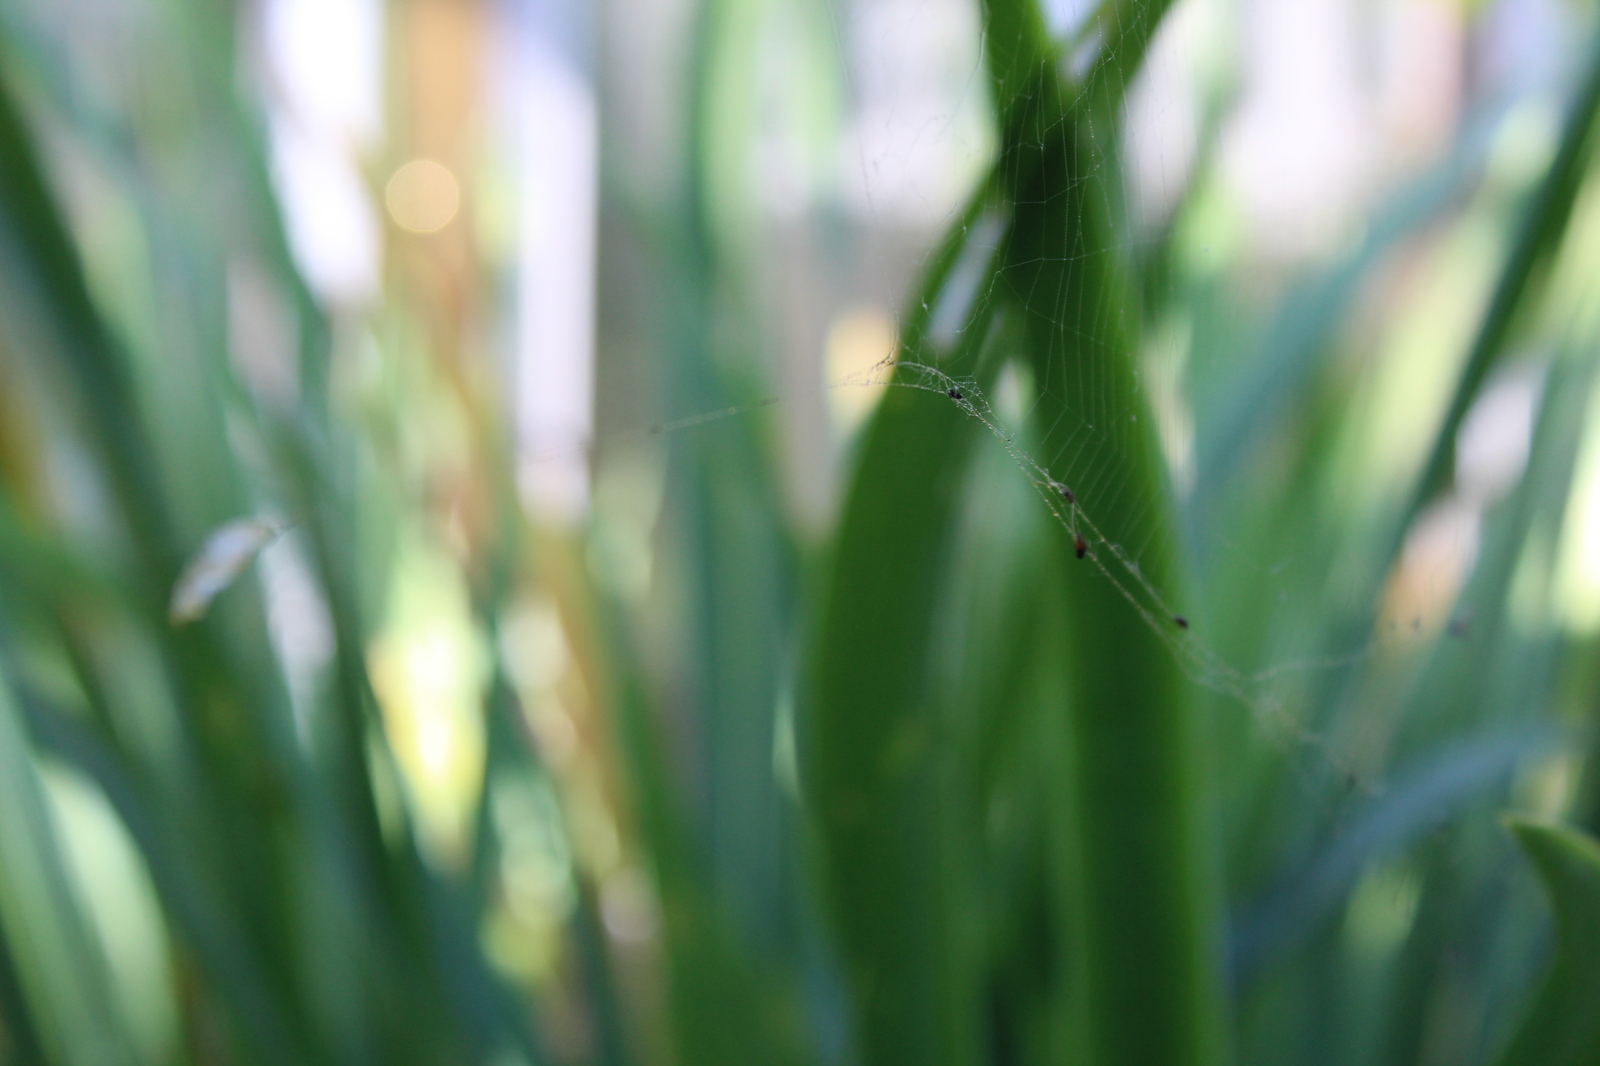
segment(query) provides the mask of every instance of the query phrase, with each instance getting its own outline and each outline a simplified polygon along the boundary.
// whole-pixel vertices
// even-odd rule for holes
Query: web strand
[[[1093,520],[1077,492],[1031,455],[1004,426],[976,381],[952,377],[937,368],[916,362],[887,360],[863,373],[867,377],[892,366],[903,373],[885,384],[941,395],[989,431],[1028,480],[1047,511],[1073,542],[1085,546],[1081,558],[1095,567],[1137,613],[1154,635],[1164,644],[1188,679],[1243,706],[1271,734],[1319,749],[1334,767],[1348,770],[1330,751],[1324,738],[1293,718],[1284,702],[1272,689],[1272,683],[1290,674],[1334,671],[1361,664],[1373,655],[1372,643],[1347,653],[1289,661],[1252,672],[1239,669],[1214,650],[1191,626],[1187,617],[1142,571],[1136,554],[1110,539]],[[1085,424],[1076,429],[1057,453],[1062,454],[1081,430],[1083,436],[1067,469],[1075,468],[1090,439],[1099,436],[1099,448],[1107,442]],[[1094,460],[1098,450],[1090,455],[1089,466],[1106,469]],[[1141,512],[1152,505],[1145,500]]]
[[[1350,775],[1324,738],[1296,719],[1273,686],[1290,675],[1344,670],[1369,660],[1375,650],[1372,642],[1346,653],[1286,661],[1255,671],[1243,671],[1214,650],[1190,622],[1181,605],[1175,604],[1146,576],[1138,562],[1139,553],[1109,539],[1082,502],[1105,488],[1100,483],[1111,464],[1100,461],[1111,442],[1088,421],[1080,421],[1054,449],[1054,462],[1063,472],[1083,471],[1086,478],[1078,490],[1034,456],[1008,430],[979,385],[969,378],[957,378],[933,366],[890,356],[824,387],[829,390],[847,388],[908,388],[940,396],[988,431],[1026,478],[1043,506],[1075,546],[1083,545],[1082,559],[1108,581],[1168,650],[1184,675],[1191,681],[1242,706],[1270,736],[1318,749],[1331,766]],[[662,436],[686,431],[783,404],[783,396],[773,395],[651,425],[639,435]],[[535,463],[595,447],[590,443],[529,456]],[[1133,526],[1140,526],[1155,502],[1148,499],[1137,505]],[[1045,437],[1053,436],[1068,413],[1064,410]],[[1113,500],[1125,487],[1112,488]]]

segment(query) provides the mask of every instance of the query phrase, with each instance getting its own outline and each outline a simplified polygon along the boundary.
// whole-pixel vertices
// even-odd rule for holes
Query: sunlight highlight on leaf
[[[202,547],[189,562],[174,586],[169,605],[169,618],[174,625],[189,624],[203,617],[214,599],[229,587],[266,547],[282,533],[284,527],[273,521],[252,517],[231,520],[212,532]]]

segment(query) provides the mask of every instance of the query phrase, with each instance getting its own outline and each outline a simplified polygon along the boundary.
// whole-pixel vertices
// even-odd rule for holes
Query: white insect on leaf
[[[274,521],[253,517],[232,519],[212,531],[199,551],[192,557],[175,584],[169,606],[169,618],[174,625],[187,624],[201,619],[217,595],[226,590],[263,550],[284,531],[285,527]]]

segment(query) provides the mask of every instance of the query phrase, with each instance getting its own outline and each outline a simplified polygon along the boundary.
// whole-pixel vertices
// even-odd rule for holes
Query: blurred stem
[[[0,927],[0,1026],[3,1026],[4,1048],[9,1057],[8,1061],[14,1061],[21,1066],[41,1066],[48,1061],[23,995],[22,989],[4,929]]]
[[[494,791],[500,774],[526,772],[551,783],[554,802],[559,806],[563,826],[574,826],[568,798],[554,777],[529,726],[519,697],[498,651],[503,645],[498,622],[515,585],[516,532],[520,524],[516,514],[508,509],[501,517],[503,535],[490,555],[489,580],[476,592],[479,619],[490,647],[497,649],[490,693],[486,701],[487,757],[477,813],[467,892],[473,927],[480,925],[489,905],[503,852],[493,808]],[[595,1041],[598,1066],[625,1066],[633,1060],[628,1050],[627,1032],[602,922],[594,875],[573,858],[566,869],[576,889],[576,899],[569,927],[576,948],[579,973]],[[501,500],[511,499],[509,486],[502,486]]]
[[[597,1066],[627,1066],[634,1060],[629,1050],[621,1000],[617,993],[615,978],[600,910],[600,904],[594,877],[575,862],[572,870],[577,897],[572,920],[582,978],[594,1033]]]
[[[759,970],[721,932],[695,858],[690,827],[670,778],[654,706],[632,664],[638,661],[622,610],[617,603],[601,598],[593,605],[602,635],[595,648],[627,649],[605,664],[611,687],[605,694],[625,768],[631,809],[653,863],[662,921],[661,940],[667,971],[667,994],[678,1061],[703,1066],[758,1061],[779,1066],[796,1058],[773,1031],[772,1014]]]
[[[1380,1066],[1409,1066],[1422,1061],[1431,1017],[1429,1007],[1448,962],[1446,952],[1454,932],[1453,920],[1459,916],[1461,901],[1451,851],[1454,842],[1448,834],[1429,842],[1420,860],[1423,873],[1415,920],[1398,956],[1379,1057]]]
[[[15,259],[28,267],[20,276],[33,285],[57,341],[77,380],[86,428],[137,549],[139,588],[159,612],[180,564],[147,445],[135,413],[133,389],[123,358],[93,304],[76,251],[44,176],[31,138],[10,89],[0,55],[0,241],[16,244]]]
[[[1578,784],[1568,817],[1572,824],[1593,835],[1600,835],[1600,707],[1595,706],[1595,697],[1590,695],[1586,726],[1588,730],[1587,747]],[[1596,676],[1600,671],[1600,638],[1591,636],[1570,640],[1567,654],[1584,676],[1584,689],[1591,693],[1597,692]]]

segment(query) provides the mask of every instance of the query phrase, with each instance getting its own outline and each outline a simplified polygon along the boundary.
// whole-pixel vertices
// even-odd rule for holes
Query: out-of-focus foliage
[[[1524,823],[1514,826],[1522,846],[1540,872],[1556,915],[1558,939],[1551,971],[1527,1017],[1504,1052],[1501,1061],[1520,1063],[1574,1063],[1593,1060],[1600,1031],[1586,1006],[1600,977],[1594,971],[1592,946],[1600,932],[1600,850],[1591,836],[1572,830]]]
[[[1600,684],[1600,193],[1595,163],[1600,31],[1588,6],[1527,0],[1229,5],[1218,0],[645,2],[4,0],[0,5],[0,1063],[980,1064],[1565,1062],[1592,1059]]]

